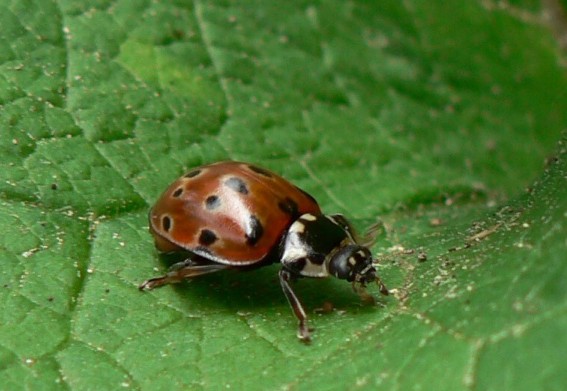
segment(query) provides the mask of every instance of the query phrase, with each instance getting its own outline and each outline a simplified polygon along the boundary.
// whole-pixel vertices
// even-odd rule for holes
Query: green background
[[[567,166],[566,159],[567,89],[566,62],[557,40],[562,23],[547,24],[539,1],[287,1],[20,1],[0,1],[0,390],[222,389],[563,390],[567,382],[567,263]],[[296,324],[277,282],[277,265],[246,274],[223,273],[141,294],[138,283],[165,270],[147,231],[147,210],[169,183],[191,167],[222,159],[246,160],[277,171],[315,196],[325,211],[349,215],[360,230],[380,220],[384,227],[373,250],[380,260],[379,273],[393,293],[373,307],[361,304],[347,283],[336,280],[301,280],[297,288],[316,330],[311,347],[296,341]],[[330,313],[315,312],[327,302],[335,307]]]

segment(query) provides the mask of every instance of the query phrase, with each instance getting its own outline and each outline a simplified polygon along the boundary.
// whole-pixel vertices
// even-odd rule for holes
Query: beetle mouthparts
[[[358,295],[363,302],[370,304],[375,304],[376,301],[374,297],[366,291],[366,286],[364,283],[360,282],[353,281],[352,286],[353,289]]]

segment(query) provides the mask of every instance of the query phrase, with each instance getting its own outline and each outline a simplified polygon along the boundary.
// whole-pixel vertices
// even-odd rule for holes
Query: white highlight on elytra
[[[249,226],[250,216],[250,210],[244,201],[246,197],[240,196],[236,196],[227,193],[234,193],[234,191],[228,189],[224,185],[219,188],[218,196],[220,200],[220,206],[217,210],[217,213],[221,213],[225,216],[232,216],[235,222],[245,222],[246,227],[243,227],[247,233],[251,231],[251,227]],[[229,179],[233,177],[233,175],[227,175],[219,178],[219,182],[223,184]]]

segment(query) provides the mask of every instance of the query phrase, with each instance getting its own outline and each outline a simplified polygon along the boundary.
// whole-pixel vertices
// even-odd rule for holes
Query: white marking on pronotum
[[[303,234],[305,231],[305,225],[300,221],[296,221],[293,225],[294,232],[299,234]],[[291,228],[290,231],[291,233]]]
[[[304,232],[306,226],[300,220],[296,220],[290,227],[287,234],[284,245],[284,249],[281,260],[281,263],[285,265],[290,264],[301,258],[307,258],[308,253],[308,249],[300,236],[300,234]]]
[[[314,221],[318,218],[317,217],[311,214],[308,213],[303,215],[298,219],[302,220],[307,221]]]
[[[320,277],[318,278],[326,277],[329,275],[328,271],[326,267],[327,262],[324,262],[320,265],[312,262],[306,257],[306,263],[304,267],[300,272],[301,275],[311,277]]]

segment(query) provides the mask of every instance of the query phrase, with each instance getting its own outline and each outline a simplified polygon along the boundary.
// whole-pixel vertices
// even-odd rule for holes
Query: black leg
[[[196,264],[189,258],[186,260],[172,265],[168,271],[168,273],[163,276],[152,278],[145,281],[139,285],[139,290],[150,290],[171,283],[178,283],[185,279],[190,279],[198,276],[215,272],[229,268],[229,266],[220,264]]]
[[[308,328],[307,316],[299,300],[292,289],[290,284],[292,277],[289,271],[282,269],[279,273],[280,282],[284,293],[288,301],[291,306],[294,313],[299,322],[298,333],[297,335],[300,340],[308,344],[311,340],[309,326]]]

